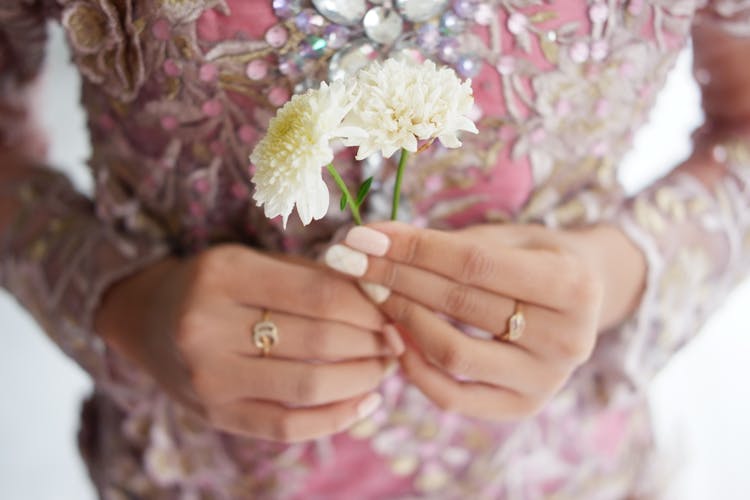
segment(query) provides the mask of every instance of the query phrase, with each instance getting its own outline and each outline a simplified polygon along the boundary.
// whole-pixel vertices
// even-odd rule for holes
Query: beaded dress
[[[0,281],[34,316],[49,336],[95,378],[96,391],[84,406],[79,442],[93,480],[103,498],[185,499],[378,498],[619,499],[654,493],[653,442],[644,388],[658,369],[691,337],[748,267],[750,152],[741,141],[728,141],[714,148],[725,166],[722,180],[710,190],[685,173],[671,173],[633,197],[626,197],[617,179],[617,167],[696,22],[717,23],[736,36],[750,36],[749,0],[310,0],[4,0],[0,12],[0,144],[40,149],[31,117],[32,84],[42,62],[47,21],[61,22],[83,80],[82,101],[87,113],[93,151],[89,164],[96,185],[93,200],[76,193],[66,178],[48,169],[38,169],[30,181],[3,187],[0,196],[21,199],[26,205],[2,239]],[[168,254],[188,255],[218,242],[233,241],[264,249],[312,256],[347,219],[337,213],[306,228],[267,220],[251,201],[249,153],[277,108],[294,93],[349,74],[373,59],[387,57],[432,58],[473,79],[479,135],[465,137],[461,150],[434,148],[416,157],[406,173],[404,214],[415,225],[452,229],[482,222],[542,223],[555,228],[606,222],[620,226],[648,256],[648,285],[639,308],[626,324],[602,334],[592,357],[538,416],[513,424],[494,424],[442,412],[397,374],[383,383],[384,407],[347,432],[306,444],[282,445],[217,432],[168,399],[149,378],[105,346],[92,330],[92,314],[107,287]],[[369,220],[383,219],[393,178],[392,159],[377,158],[360,164],[342,152],[337,160],[352,182],[374,174],[374,193],[364,214]]]

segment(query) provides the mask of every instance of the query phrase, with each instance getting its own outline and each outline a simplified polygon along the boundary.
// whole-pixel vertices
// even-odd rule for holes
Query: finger
[[[513,421],[530,416],[537,410],[531,399],[508,389],[468,382],[459,382],[443,373],[421,357],[419,353],[408,347],[406,351],[400,359],[403,370],[408,379],[441,409],[470,416],[502,422],[507,421]]]
[[[299,442],[318,438],[343,431],[375,412],[382,402],[382,397],[376,393],[318,407],[292,409],[279,404],[265,401],[243,400],[230,403],[209,410],[209,420],[217,427],[225,431],[250,437],[288,443]]]
[[[369,267],[363,279],[386,287],[396,294],[425,306],[428,310],[440,312],[486,333],[488,339],[497,339],[510,328],[509,320],[517,311],[518,304],[515,300],[474,287],[455,282],[430,272],[384,259],[371,257]],[[585,331],[587,318],[572,317],[544,307],[523,304],[524,334],[512,343],[541,358],[548,360],[569,359],[578,355],[573,351],[579,348],[576,341],[581,331]],[[383,297],[372,293],[371,298],[377,303],[383,304],[395,295],[389,293]],[[584,351],[587,346],[580,346]]]
[[[530,249],[499,245],[490,248],[476,244],[475,239],[463,237],[458,233],[416,228],[401,223],[388,222],[373,225],[371,229],[376,228],[390,239],[390,244],[385,255],[389,260],[435,273],[457,282],[482,288],[490,292],[516,298],[525,302],[560,310],[568,308],[576,296],[581,283],[587,278],[571,259],[561,253],[548,249]],[[361,244],[362,236],[347,238],[346,243],[353,248],[367,252],[371,245]],[[361,230],[352,234],[361,235]]]
[[[269,358],[251,358],[225,354],[216,356],[205,364],[210,367],[193,376],[193,386],[200,397],[209,404],[223,404],[234,400],[252,398],[285,403],[298,406],[312,406],[341,401],[373,391],[396,366],[396,361],[383,358],[327,364],[316,364]]]
[[[554,380],[562,369],[554,364],[544,362],[525,350],[511,343],[473,338],[458,330],[421,305],[398,295],[393,295],[383,306],[384,310],[399,326],[427,360],[452,375],[512,389],[521,392],[535,393],[545,390]]]
[[[344,323],[310,318],[275,311],[271,311],[267,319],[276,325],[278,333],[278,343],[271,348],[273,358],[296,360],[314,360],[330,362],[374,357],[399,356],[401,350],[389,343],[390,339],[381,332],[367,330]],[[259,356],[263,353],[255,343],[253,336],[253,326],[264,318],[260,310],[232,304],[221,304],[211,318],[207,318],[199,325],[194,323],[193,328],[200,329],[200,333],[195,335],[191,345],[183,345],[184,348],[198,354],[207,350],[220,350],[246,356]]]
[[[301,265],[271,258],[249,251],[239,250],[226,257],[227,262],[223,264],[228,267],[231,278],[227,285],[230,296],[240,303],[309,317],[336,321],[371,330],[380,331],[384,324],[384,316],[362,294],[354,283],[340,278],[321,266]]]
[[[379,284],[411,300],[418,302],[431,310],[443,313],[462,322],[483,330],[494,336],[498,336],[508,329],[508,320],[516,311],[517,303],[515,299],[489,292],[483,289],[456,282],[442,276],[417,268],[381,258],[370,257],[368,269],[362,279],[368,282]],[[526,330],[529,331],[529,319],[535,325],[559,325],[566,320],[559,312],[543,307],[525,304],[524,313],[527,324]],[[517,344],[532,350],[539,346],[539,342],[532,342],[530,336],[520,338]],[[373,301],[381,303],[390,297],[385,295],[385,300],[378,301],[378,295],[372,295]],[[542,339],[537,335],[534,339],[538,341]]]

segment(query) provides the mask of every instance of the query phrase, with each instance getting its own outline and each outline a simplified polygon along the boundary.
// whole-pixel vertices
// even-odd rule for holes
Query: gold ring
[[[501,341],[507,341],[514,342],[520,339],[522,336],[526,327],[526,320],[523,311],[523,306],[520,301],[515,301],[515,308],[514,312],[507,321],[507,328],[503,333],[498,336]]]
[[[270,312],[264,309],[261,321],[254,324],[253,329],[253,336],[254,344],[260,349],[264,357],[268,356],[272,347],[276,345],[279,341],[278,327],[270,319]]]

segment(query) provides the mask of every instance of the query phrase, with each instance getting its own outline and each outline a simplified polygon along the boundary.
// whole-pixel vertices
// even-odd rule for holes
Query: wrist
[[[140,356],[140,340],[146,333],[148,329],[149,317],[154,305],[159,302],[157,296],[161,285],[177,264],[177,259],[169,257],[158,261],[112,285],[103,296],[94,318],[94,330],[111,348],[130,359],[136,361]]]
[[[588,228],[580,234],[585,240],[581,246],[587,259],[591,262],[601,279],[603,290],[603,297],[599,322],[599,331],[604,331],[622,324],[634,313],[639,306],[646,282],[647,262],[642,250],[617,226],[602,224]]]

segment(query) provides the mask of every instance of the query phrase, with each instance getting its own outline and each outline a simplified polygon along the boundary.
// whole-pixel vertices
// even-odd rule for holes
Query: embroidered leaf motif
[[[551,63],[555,65],[559,62],[559,47],[557,43],[551,41],[547,38],[545,34],[538,34],[539,40],[539,44],[542,51],[546,59]]]
[[[553,11],[540,11],[530,16],[529,19],[532,23],[543,23],[557,18],[557,13]]]

